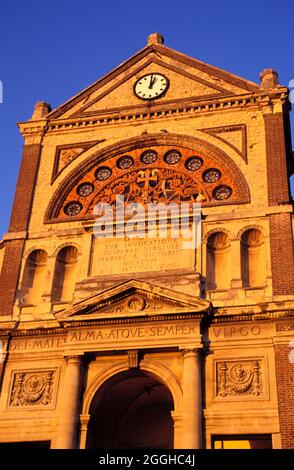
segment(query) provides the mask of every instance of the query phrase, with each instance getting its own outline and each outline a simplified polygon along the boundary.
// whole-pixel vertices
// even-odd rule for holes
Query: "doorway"
[[[172,396],[167,387],[154,377],[136,369],[130,370],[116,375],[104,383],[96,393],[91,403],[86,448],[95,449],[169,449],[173,449],[173,423],[171,412],[174,407]]]

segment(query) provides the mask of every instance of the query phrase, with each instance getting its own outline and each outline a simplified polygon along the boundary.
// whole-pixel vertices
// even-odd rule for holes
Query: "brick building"
[[[280,85],[276,71],[267,68],[260,75],[260,84],[251,82],[177,52],[164,45],[162,36],[154,32],[144,48],[114,70],[55,110],[42,101],[37,103],[31,119],[18,125],[25,142],[9,230],[0,245],[0,339],[2,344],[0,414],[0,445],[65,448],[294,448],[294,355],[290,353],[293,334],[294,283],[292,211],[289,182],[293,167],[289,121],[288,89]],[[129,204],[139,204],[145,210],[148,203],[179,206],[189,204],[188,229],[198,240],[186,247],[183,232],[176,236],[170,232],[173,222],[185,220],[182,212],[175,216],[169,211],[166,216],[167,233],[162,237],[159,222],[163,220],[157,211],[152,217],[153,236],[147,236],[146,219],[135,210],[137,238],[124,231],[132,218],[105,220],[102,233],[97,237],[98,203],[113,208],[118,196],[124,196],[123,210]],[[199,208],[197,218],[190,212],[191,206]]]

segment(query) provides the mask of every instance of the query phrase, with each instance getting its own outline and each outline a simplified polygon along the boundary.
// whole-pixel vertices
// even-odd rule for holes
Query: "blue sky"
[[[4,101],[0,106],[0,155],[1,159],[0,186],[1,215],[0,220],[0,235],[7,231],[23,143],[15,122],[26,120],[31,116],[34,103],[41,100],[47,101],[54,108],[93,82],[145,46],[147,36],[152,32],[157,31],[164,35],[166,45],[189,55],[253,81],[259,82],[259,72],[266,67],[276,68],[279,72],[280,83],[286,85],[294,78],[293,30],[294,2],[290,0],[273,1],[269,0],[249,0],[241,2],[230,0],[215,1],[181,0],[140,0],[113,1],[87,0],[80,1],[52,0],[45,2],[34,0],[2,0],[1,5],[0,53],[0,77],[4,90]]]

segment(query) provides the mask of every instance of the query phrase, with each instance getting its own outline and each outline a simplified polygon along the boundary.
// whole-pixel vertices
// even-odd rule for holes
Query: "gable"
[[[216,85],[192,74],[181,70],[170,64],[166,64],[160,60],[154,59],[135,70],[129,75],[123,78],[107,90],[97,96],[95,96],[79,110],[77,115],[90,115],[102,112],[109,111],[116,112],[123,104],[128,108],[140,105],[145,106],[146,103],[139,101],[133,91],[134,83],[141,77],[149,73],[158,73],[168,77],[170,85],[167,92],[160,100],[161,103],[168,103],[175,100],[188,98],[193,99],[202,99],[229,95],[230,91],[222,87]]]
[[[128,109],[144,109],[185,99],[190,100],[198,100],[243,94],[260,89],[258,85],[209,65],[186,56],[160,44],[148,46],[104,77],[49,114],[47,118],[64,118],[88,116],[107,113],[116,113]],[[141,77],[148,73],[161,73],[169,79],[170,85],[168,90],[164,96],[157,100],[146,102],[136,97],[133,91],[134,84]]]
[[[205,300],[161,287],[137,280],[132,280],[126,282],[76,303],[71,308],[56,313],[56,319],[59,321],[70,321],[91,320],[115,317],[128,317],[183,313],[198,313],[208,311],[210,307],[210,303]]]

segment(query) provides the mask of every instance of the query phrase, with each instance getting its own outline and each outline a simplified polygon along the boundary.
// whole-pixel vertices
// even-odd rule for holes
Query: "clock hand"
[[[149,87],[147,88],[152,89],[154,83],[153,80],[153,75],[151,75]]]

